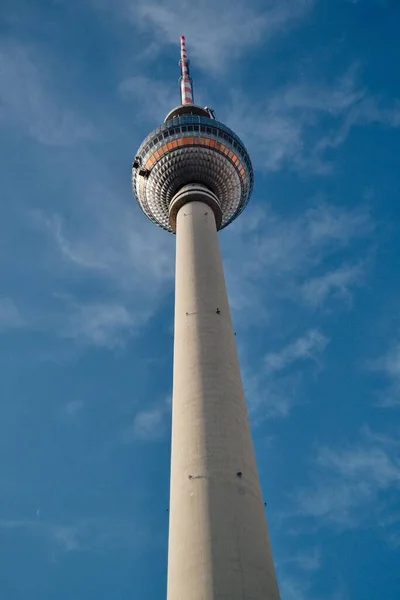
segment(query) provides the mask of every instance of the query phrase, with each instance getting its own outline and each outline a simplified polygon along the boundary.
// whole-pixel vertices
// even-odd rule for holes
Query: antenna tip
[[[183,35],[181,35],[180,38],[181,40],[185,40],[185,36]]]

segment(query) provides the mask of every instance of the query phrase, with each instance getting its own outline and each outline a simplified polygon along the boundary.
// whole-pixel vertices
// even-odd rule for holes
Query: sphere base
[[[174,233],[176,232],[176,223],[178,211],[186,204],[195,201],[203,202],[211,208],[214,214],[217,228],[218,231],[221,227],[222,221],[222,212],[220,204],[216,195],[204,185],[200,184],[187,184],[180,189],[175,195],[172,200],[169,207],[169,217],[170,225]]]

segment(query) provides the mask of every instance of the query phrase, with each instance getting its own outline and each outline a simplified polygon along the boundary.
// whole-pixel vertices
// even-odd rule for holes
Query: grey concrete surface
[[[194,201],[181,207],[177,216],[175,312],[172,440],[168,574],[168,600],[279,600],[279,595],[256,464],[239,366],[224,277],[214,213],[205,203]]]

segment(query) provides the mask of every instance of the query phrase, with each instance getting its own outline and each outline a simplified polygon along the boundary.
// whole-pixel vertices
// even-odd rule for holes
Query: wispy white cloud
[[[400,101],[392,101],[388,104],[378,97],[373,96],[359,81],[357,65],[352,65],[346,73],[332,82],[303,80],[299,83],[293,82],[280,89],[270,90],[266,97],[256,103],[237,91],[232,96],[231,107],[227,112],[227,120],[236,132],[246,141],[257,167],[273,171],[288,167],[298,171],[312,172],[321,175],[332,172],[332,164],[326,158],[325,151],[329,148],[338,147],[344,143],[353,127],[376,123],[390,127],[400,127]]]
[[[370,525],[374,521],[376,525],[384,527],[386,519],[385,513],[390,505],[391,494],[399,495],[400,487],[400,458],[388,435],[369,435],[360,443],[337,448],[319,447],[314,460],[315,468],[313,484],[298,491],[293,500],[297,506],[293,515],[315,519],[320,525],[335,525],[341,528],[355,527],[366,523]]]
[[[0,519],[0,530],[19,530],[27,534],[41,537],[46,540],[50,541],[57,548],[66,552],[79,551],[83,548],[78,540],[80,528],[78,524],[71,525],[69,524],[55,524],[41,520],[39,517],[35,520],[22,520]]]
[[[281,596],[282,600],[351,600],[346,586],[342,584],[336,584],[337,589],[331,590],[328,594],[320,595],[317,590],[317,586],[313,585],[313,581],[309,578],[295,574],[284,571],[279,578]]]
[[[356,75],[358,66],[354,65],[346,72],[337,78],[333,83],[321,82],[312,82],[305,81],[294,83],[283,89],[282,92],[283,103],[286,109],[314,111],[321,113],[327,113],[334,116],[343,114],[348,108],[361,100],[365,92],[362,88],[357,85]],[[279,104],[279,98],[274,98],[273,104]]]
[[[324,161],[321,151],[316,152],[311,141],[306,141],[306,136],[315,129],[316,124],[320,125],[323,118],[337,119],[343,116],[352,104],[362,98],[363,91],[357,89],[354,73],[352,68],[351,71],[332,83],[312,82],[291,83],[280,89],[271,90],[265,99],[258,101],[258,105],[254,107],[254,99],[250,103],[246,96],[236,92],[232,98],[232,105],[227,119],[235,131],[244,138],[254,158],[256,166],[270,170],[277,170],[284,167],[292,167],[296,169],[325,173],[330,170],[330,165]]]
[[[364,266],[360,265],[345,265],[337,269],[329,271],[320,276],[311,278],[304,283],[302,287],[302,293],[304,301],[311,307],[320,307],[326,300],[329,297],[348,301],[351,305],[352,293],[352,288],[362,282],[364,275]]]
[[[318,548],[314,548],[310,553],[303,552],[298,554],[293,557],[293,562],[301,569],[305,571],[315,571],[319,569],[322,563],[322,559],[321,552]]]
[[[306,585],[305,581],[300,581],[292,577],[285,576],[280,578],[280,589],[282,600],[309,600],[310,597],[309,584]]]
[[[388,353],[383,356],[375,361],[371,366],[375,367],[375,369],[383,371],[388,376],[396,379],[400,379],[400,344],[395,344]]]
[[[118,194],[118,184],[113,194],[107,192],[107,185],[113,186],[104,176],[102,187],[82,190],[74,209],[74,219],[69,219],[57,213],[48,215],[44,210],[27,212],[23,217],[35,239],[35,256],[27,256],[27,261],[33,260],[29,272],[43,289],[39,303],[33,298],[17,297],[18,305],[9,298],[0,299],[0,329],[20,328],[29,331],[40,331],[63,340],[70,340],[73,346],[113,348],[122,345],[150,319],[172,292],[174,267],[174,237],[154,227],[141,216],[128,191],[128,198]]]
[[[52,531],[56,544],[66,552],[71,552],[78,551],[82,550],[81,544],[79,540],[79,526],[74,526],[62,525],[53,527]]]
[[[311,362],[311,368],[315,373],[315,364],[319,370],[322,364],[321,356],[329,341],[327,337],[317,330],[310,330],[300,337],[292,341],[277,352],[271,352],[266,355],[263,364],[247,360],[243,369],[243,378],[245,395],[248,403],[251,421],[255,427],[267,419],[288,417],[294,406],[300,403],[300,391],[304,388],[305,375],[304,362]]]
[[[47,232],[55,244],[65,268],[69,265],[83,272],[91,273],[119,290],[132,290],[140,287],[142,293],[154,293],[161,286],[172,279],[174,270],[174,237],[156,228],[144,219],[130,194],[119,192],[119,184],[109,179],[104,173],[96,185],[90,184],[81,191],[80,203],[76,206],[74,223],[69,222],[59,214],[47,215],[38,211],[32,213],[32,225]]]
[[[322,563],[322,554],[319,548],[311,548],[313,549],[303,551],[293,555],[286,557],[278,563],[278,568],[282,567],[280,566],[292,565],[303,571],[317,571],[321,567]]]
[[[338,278],[332,281],[332,258],[340,271],[346,274],[348,251],[357,256],[360,240],[364,259],[366,254],[364,240],[374,233],[374,223],[368,211],[363,208],[349,210],[342,207],[324,203],[299,214],[282,216],[276,213],[266,204],[247,208],[246,219],[237,221],[232,226],[230,236],[221,237],[230,301],[234,319],[241,334],[237,338],[242,357],[244,386],[253,423],[257,424],[267,418],[288,416],[294,406],[299,403],[304,386],[304,365],[315,374],[315,367],[320,368],[319,361],[328,341],[327,337],[312,325],[308,331],[297,339],[293,337],[293,327],[288,324],[288,316],[294,313],[304,321],[316,305],[316,297],[318,292],[318,307],[324,306],[333,297],[339,296],[347,300],[353,285],[361,283],[362,268],[356,272],[351,271],[346,280]],[[248,328],[261,328],[275,336],[278,322],[291,341],[279,351],[270,350],[262,364],[255,359],[253,345],[248,343],[245,333]],[[311,359],[312,365],[305,365],[305,361]],[[313,286],[316,296],[310,294]]]
[[[144,315],[135,314],[122,304],[111,301],[105,302],[81,303],[73,300],[71,311],[68,313],[64,323],[64,332],[62,328],[60,333],[69,338],[81,340],[84,342],[97,346],[104,346],[111,347],[120,344],[124,337],[132,331]]]
[[[81,300],[77,297],[61,295],[55,297],[56,301],[50,303],[45,311],[41,307],[27,306],[21,326],[26,330],[45,333],[66,340],[71,340],[80,347],[88,347],[93,346],[110,349],[123,346],[128,338],[138,331],[139,327],[145,323],[153,313],[153,308],[149,306],[146,310],[145,306],[135,307],[133,303],[125,304],[123,300],[119,302],[112,298],[102,301],[91,301]]]
[[[60,552],[64,553],[79,552],[107,553],[117,550],[149,550],[160,544],[161,538],[145,527],[143,523],[139,523],[129,517],[110,517],[86,518],[81,518],[75,521],[60,523],[47,521],[40,518],[33,520],[14,520],[0,519],[0,530],[18,530],[25,534],[41,538],[50,545],[53,552]]]
[[[73,419],[80,413],[83,408],[85,404],[82,400],[71,400],[71,401],[67,403],[64,407],[64,413],[69,419]]]
[[[134,101],[135,111],[137,115],[149,119],[154,125],[155,119],[161,121],[171,109],[178,103],[179,97],[177,90],[175,80],[168,83],[142,75],[138,75],[126,79],[121,82],[119,86],[119,92],[122,97],[127,100]]]
[[[136,441],[154,442],[163,438],[168,428],[168,419],[170,418],[171,406],[171,399],[168,397],[166,401],[160,402],[150,408],[139,411],[135,416],[131,425],[123,433],[122,437],[124,442],[129,443]]]
[[[36,48],[26,46],[7,39],[0,45],[0,124],[6,128],[13,126],[19,128],[25,134],[44,144],[54,146],[61,146],[73,144],[80,140],[93,139],[96,135],[93,125],[76,111],[65,104],[65,98],[54,89],[54,78],[47,73],[49,66]]]
[[[400,125],[400,100],[396,99],[387,105],[383,99],[371,95],[365,92],[361,100],[351,105],[338,129],[321,138],[316,147],[317,151],[323,151],[327,148],[335,148],[344,143],[353,127],[369,124],[376,124],[397,129]]]
[[[14,302],[11,298],[5,297],[0,299],[0,330],[19,327],[23,325],[23,320],[19,310]]]
[[[51,241],[54,252],[46,252],[40,264],[46,278],[55,278],[49,298],[49,305],[45,312],[39,307],[29,309],[24,317],[28,328],[52,332],[60,337],[88,345],[111,347],[120,345],[130,335],[136,332],[158,309],[172,289],[174,266],[174,238],[147,222],[136,207],[128,189],[125,193],[119,191],[119,184],[104,170],[100,177],[92,175],[92,169],[98,168],[90,161],[81,181],[78,199],[74,207],[74,220],[57,213],[50,214],[40,210],[31,211],[29,224],[37,234],[46,238],[45,249]],[[96,293],[95,297],[81,284],[89,280]]]
[[[84,406],[84,402],[81,400],[72,400],[66,404],[63,411],[66,416],[71,419],[73,419],[77,416],[79,412],[81,412]]]
[[[351,247],[353,252],[353,261],[357,251],[357,242],[371,236],[374,230],[374,223],[368,211],[363,208],[352,210],[325,203],[299,214],[282,216],[276,213],[267,205],[247,208],[246,219],[240,219],[232,225],[230,236],[222,239],[222,246],[225,257],[226,271],[231,304],[234,312],[239,312],[243,323],[252,319],[266,323],[272,313],[276,318],[276,311],[281,310],[282,298],[296,303],[303,302],[314,307],[314,300],[311,295],[313,290],[318,296],[318,306],[327,301],[341,289],[350,293],[351,287],[362,282],[362,264],[349,266],[344,258],[340,261],[341,253]],[[334,276],[329,259],[335,255],[338,272]]]
[[[318,330],[310,330],[303,336],[298,338],[286,346],[278,352],[272,352],[268,353],[265,359],[265,365],[269,374],[282,371],[298,361],[309,361],[318,362],[320,354],[323,352],[329,340]]]
[[[374,225],[369,214],[368,207],[364,206],[359,207],[353,210],[346,209],[338,205],[331,205],[322,203],[306,212],[304,216],[307,221],[307,225],[311,242],[315,244],[329,245],[334,244],[341,246],[346,246],[357,238],[364,237],[371,233],[374,228]]]
[[[391,408],[400,406],[400,343],[398,342],[393,344],[391,348],[382,356],[376,359],[368,360],[366,364],[367,368],[371,371],[381,373],[386,380],[386,385],[383,390],[379,394],[379,406],[384,407]]]
[[[381,432],[377,432],[373,430],[368,426],[364,426],[362,429],[362,433],[366,440],[373,444],[380,446],[388,447],[392,446],[395,448],[400,446],[400,426],[394,436],[389,435]]]
[[[185,34],[188,39],[190,54],[197,62],[199,66],[212,72],[218,72],[224,69],[227,61],[242,55],[250,48],[259,43],[268,41],[280,33],[284,33],[290,25],[294,25],[305,16],[314,4],[314,0],[282,0],[278,2],[268,0],[262,3],[254,2],[244,6],[241,2],[229,0],[219,0],[218,4],[210,0],[203,0],[198,3],[188,3],[183,0],[121,0],[111,3],[106,0],[97,1],[93,0],[94,6],[112,9],[124,17],[130,19],[133,26],[151,34],[150,42],[153,55],[157,55],[161,48],[168,44],[176,45],[180,35]]]
[[[318,464],[335,472],[349,480],[368,478],[373,485],[377,485],[380,488],[385,488],[395,483],[400,483],[400,460],[394,456],[392,458],[383,448],[368,448],[355,446],[339,450],[334,450],[327,448],[321,448],[318,457]]]
[[[278,381],[267,376],[263,367],[248,363],[243,365],[242,370],[242,375],[245,395],[249,409],[250,419],[253,425],[256,426],[262,423],[267,419],[280,418],[284,418],[289,415],[296,401],[299,384],[298,376],[293,374],[284,378],[280,377]]]

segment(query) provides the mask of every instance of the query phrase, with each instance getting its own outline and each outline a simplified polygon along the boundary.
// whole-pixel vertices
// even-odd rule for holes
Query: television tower
[[[133,189],[141,209],[155,224],[176,235],[176,264],[171,465],[167,600],[280,600],[249,424],[224,277],[217,232],[231,223],[247,206],[253,187],[253,168],[246,148],[236,134],[215,118],[213,110],[195,104],[184,35],[181,41],[181,104],[169,112],[163,123],[149,134],[140,146],[133,162],[132,177]]]

